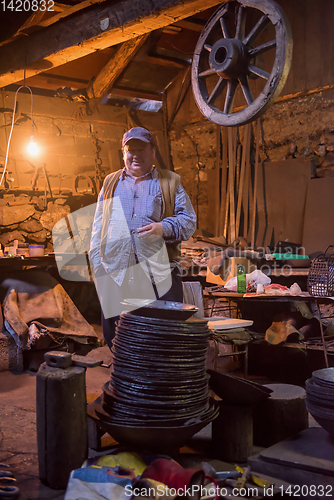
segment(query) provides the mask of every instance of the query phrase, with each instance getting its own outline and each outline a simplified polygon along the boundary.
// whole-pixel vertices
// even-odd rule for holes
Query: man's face
[[[137,139],[131,139],[123,148],[123,158],[125,165],[131,174],[136,177],[139,177],[148,173],[151,169],[155,159],[155,149],[150,143],[146,143]]]

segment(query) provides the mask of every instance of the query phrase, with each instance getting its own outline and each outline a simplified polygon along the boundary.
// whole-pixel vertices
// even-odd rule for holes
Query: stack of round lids
[[[334,435],[334,368],[326,368],[324,369],[317,370],[312,373],[312,378],[306,381],[306,405],[309,412],[313,417],[325,430]]]
[[[100,407],[95,409],[100,418],[110,423],[139,427],[176,427],[202,421],[207,422],[213,419],[217,412],[215,406],[211,404],[209,398],[208,379],[205,364],[210,332],[206,320],[193,319],[182,321],[140,316],[136,314],[125,313],[120,316],[112,349],[113,357],[113,369],[110,382],[104,384]]]

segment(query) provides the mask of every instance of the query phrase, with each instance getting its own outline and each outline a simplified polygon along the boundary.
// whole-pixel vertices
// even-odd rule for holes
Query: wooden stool
[[[252,454],[253,448],[253,431],[252,408],[249,406],[239,406],[227,404],[220,402],[220,409],[218,417],[212,423],[212,441],[215,454],[219,459],[230,462],[246,462],[248,457]]]
[[[308,415],[305,402],[306,392],[304,389],[298,386],[287,384],[269,384],[265,386],[273,390],[273,391],[268,399],[254,407],[253,420],[253,426],[254,444],[260,446],[267,447],[292,436],[308,427]]]

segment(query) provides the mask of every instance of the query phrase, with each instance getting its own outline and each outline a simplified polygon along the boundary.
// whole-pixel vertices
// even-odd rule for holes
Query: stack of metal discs
[[[312,373],[312,378],[307,380],[305,385],[306,391],[306,405],[309,412],[318,423],[334,437],[334,367],[322,369],[317,370]]]
[[[205,364],[210,332],[206,320],[194,319],[182,321],[140,316],[136,314],[125,313],[120,316],[113,345],[113,369],[110,382],[105,384],[101,401],[103,412],[96,408],[99,417],[111,423],[139,427],[177,427],[197,422],[207,422],[216,416],[216,409],[209,400],[208,377]]]

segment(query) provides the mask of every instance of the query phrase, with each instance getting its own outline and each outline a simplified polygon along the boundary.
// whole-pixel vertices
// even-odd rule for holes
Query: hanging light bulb
[[[33,134],[30,138],[30,141],[27,148],[29,154],[35,156],[39,153],[39,148],[36,143],[34,137],[34,135]]]

